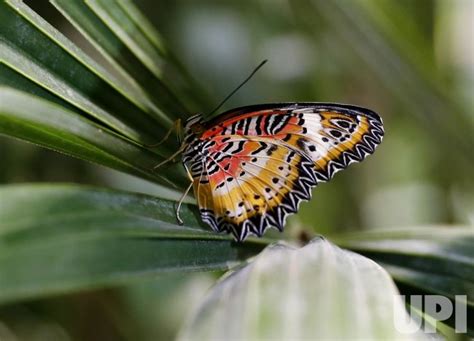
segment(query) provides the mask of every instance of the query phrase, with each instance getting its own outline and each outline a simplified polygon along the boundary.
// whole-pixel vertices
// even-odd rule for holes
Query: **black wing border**
[[[375,112],[367,108],[349,104],[325,102],[283,102],[279,103],[270,103],[256,104],[234,108],[212,117],[206,118],[204,123],[206,127],[211,127],[229,119],[252,112],[276,109],[289,109],[294,110],[310,108],[321,109],[323,108],[332,109],[345,114],[354,115],[359,115],[361,114],[382,123],[381,117]]]

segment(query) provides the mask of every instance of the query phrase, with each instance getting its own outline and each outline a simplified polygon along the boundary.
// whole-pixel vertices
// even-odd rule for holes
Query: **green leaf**
[[[153,167],[163,159],[144,148],[80,116],[73,112],[69,111],[54,103],[49,102],[19,91],[4,87],[0,87],[0,134],[17,137],[66,154],[106,166],[159,183],[174,187],[178,186],[184,187],[189,181],[186,177],[180,165],[160,171],[160,175],[153,171]]]
[[[454,302],[456,295],[467,295],[468,313],[468,319],[473,326],[474,324],[474,231],[471,227],[421,227],[360,232],[337,236],[333,240],[339,245],[362,254],[380,263],[392,276],[403,293],[410,294],[436,294],[446,296]],[[454,319],[449,319],[446,324],[454,326]],[[474,331],[471,327],[470,335],[474,335]]]
[[[60,98],[72,104],[82,112],[98,120],[106,126],[124,135],[139,141],[150,143],[156,142],[158,134],[165,132],[172,122],[167,116],[151,107],[148,100],[131,86],[120,81],[113,77],[86,55],[71,42],[20,1],[14,0],[0,2],[0,63],[4,64]]]
[[[180,338],[184,340],[195,339],[393,339],[420,335],[402,335],[395,329],[394,320],[401,324],[406,323],[407,316],[402,300],[396,296],[398,292],[389,275],[382,268],[372,261],[360,255],[340,249],[321,238],[299,249],[282,244],[273,245],[268,247],[246,266],[228,275],[211,290],[198,309],[194,312],[181,332]]]
[[[158,49],[152,44],[135,23],[119,4],[114,0],[85,0],[87,4],[93,11],[109,28],[147,68],[150,71],[159,79],[162,73],[162,65],[164,50],[163,48]]]
[[[209,95],[204,91],[202,87],[183,65],[179,59],[171,50],[167,49],[164,39],[149,21],[147,17],[137,8],[132,0],[116,0],[118,4],[127,14],[142,32],[155,48],[159,50],[166,58],[168,62],[165,69],[163,71],[165,80],[167,80],[166,84],[172,83],[179,92],[180,97],[186,100],[187,106],[190,107],[193,113],[198,112],[203,109],[215,106],[215,103],[209,101]]]
[[[451,227],[422,227],[359,232],[335,237],[336,244],[364,254],[377,261],[387,265],[389,269],[393,269],[393,276],[397,279],[410,283],[426,290],[454,297],[455,293],[467,292],[471,299],[470,304],[474,305],[474,246],[474,232],[473,228]],[[447,281],[424,281],[423,276],[439,276]]]
[[[216,234],[202,228],[200,220],[194,206],[184,205],[180,213],[187,226],[177,226],[174,214],[175,203],[164,200],[142,195],[69,185],[19,185],[0,187],[0,287],[0,303],[18,300],[122,283],[141,277],[172,271],[199,271],[225,269],[260,251],[264,244],[260,241],[237,244],[228,237]]]
[[[55,95],[9,67],[1,62],[0,64],[0,86],[3,86],[20,90],[55,103],[71,111],[73,111],[79,114],[82,114],[82,111],[70,103]]]
[[[53,4],[104,56],[123,76],[133,82],[173,119],[183,118],[190,112],[182,102],[189,99],[177,96],[176,89],[170,90],[175,83],[187,84],[187,88],[193,82],[181,67],[179,74],[173,73],[173,82],[166,81],[163,76],[163,69],[173,68],[177,62],[164,47],[160,37],[156,32],[151,30],[151,25],[145,23],[146,19],[139,15],[139,11],[131,4],[126,2],[113,0],[107,1],[94,1],[78,2],[63,0],[52,0]],[[192,96],[194,101],[196,101],[196,96]],[[145,32],[142,26],[147,27]]]

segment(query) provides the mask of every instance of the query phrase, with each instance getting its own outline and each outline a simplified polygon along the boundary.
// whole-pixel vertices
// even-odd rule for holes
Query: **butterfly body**
[[[327,181],[338,171],[345,168],[351,163],[360,161],[370,154],[381,141],[383,134],[382,121],[378,115],[367,109],[347,105],[323,103],[282,103],[249,106],[231,110],[208,121],[197,115],[188,119],[185,129],[183,163],[193,179],[193,186],[202,219],[216,231],[232,233],[237,240],[243,240],[250,234],[261,236],[270,226],[282,231],[288,215],[297,212],[300,202],[311,199],[311,189],[319,183]]]

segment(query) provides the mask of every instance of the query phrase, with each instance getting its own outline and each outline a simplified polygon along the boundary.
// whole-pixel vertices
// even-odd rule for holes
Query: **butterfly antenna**
[[[253,77],[253,75],[269,60],[265,59],[258,65],[244,81],[227,96],[215,109],[205,116],[209,116],[216,112],[226,101],[230,98],[244,85]]]

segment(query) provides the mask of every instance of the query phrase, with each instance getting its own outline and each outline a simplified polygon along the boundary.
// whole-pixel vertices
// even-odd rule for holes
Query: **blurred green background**
[[[474,225],[474,154],[474,23],[474,2],[467,0],[434,0],[286,1],[282,0],[236,1],[141,0],[136,2],[163,35],[169,46],[208,92],[212,103],[219,103],[262,59],[269,59],[267,65],[225,105],[222,111],[238,106],[269,102],[316,101],[350,103],[370,108],[382,115],[386,131],[385,139],[374,155],[361,164],[351,167],[314,191],[312,201],[303,205],[299,214],[290,219],[285,234],[294,235],[304,228],[326,235],[337,232],[363,229],[431,225]],[[172,338],[187,313],[213,283],[218,274],[160,276],[119,289],[83,293],[0,308],[0,340],[69,340],[151,340]],[[154,194],[156,187],[139,179],[24,143],[0,136],[0,183],[49,182],[69,182],[91,184]],[[101,63],[102,58],[47,1],[30,0],[25,2]],[[170,198],[180,195],[169,190]]]

